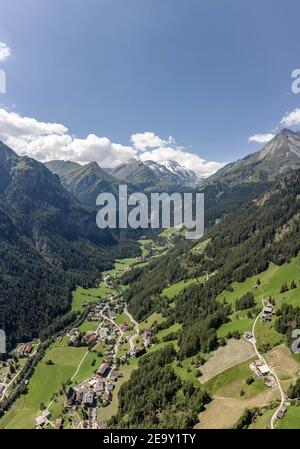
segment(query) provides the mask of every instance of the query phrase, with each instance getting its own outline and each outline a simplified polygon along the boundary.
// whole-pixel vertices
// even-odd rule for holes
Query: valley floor
[[[136,265],[145,266],[149,259],[149,248],[155,248],[155,244],[149,240],[141,240],[143,259],[125,259],[116,261],[115,268],[103,274],[103,280],[97,288],[91,289],[78,288],[74,293],[72,307],[74,311],[83,312],[87,306],[101,306],[101,311],[97,321],[86,319],[80,324],[79,332],[84,334],[108,329],[112,337],[112,343],[97,342],[90,351],[85,347],[69,346],[70,335],[65,335],[52,343],[37,366],[29,382],[27,394],[21,396],[0,420],[0,428],[35,428],[35,421],[45,408],[51,412],[51,418],[46,422],[46,427],[54,427],[57,418],[63,418],[63,427],[68,428],[80,428],[92,426],[92,422],[106,423],[118,410],[118,393],[122,385],[129,379],[132,372],[137,366],[138,360],[133,353],[144,348],[144,332],[165,320],[160,313],[154,313],[142,322],[136,323],[128,313],[122,301],[121,286],[118,282],[118,277],[127,270]],[[298,281],[296,288],[280,293],[281,284],[300,279],[300,255],[290,262],[279,267],[272,264],[268,270],[241,283],[232,283],[233,291],[223,293],[218,297],[219,301],[235,306],[236,300],[249,291],[253,293],[257,305],[252,309],[235,311],[230,315],[228,323],[221,326],[218,331],[218,338],[225,338],[225,345],[207,355],[201,354],[172,364],[174,371],[183,379],[188,379],[201,386],[211,394],[213,399],[199,415],[199,421],[195,428],[202,429],[210,428],[217,429],[233,427],[247,408],[259,407],[260,414],[250,428],[270,428],[272,417],[279,406],[280,394],[278,386],[271,388],[266,386],[264,380],[255,376],[249,365],[258,358],[253,345],[242,336],[244,332],[251,331],[255,322],[256,348],[276,375],[285,394],[290,384],[300,377],[300,358],[293,354],[284,342],[283,336],[275,331],[274,326],[275,317],[269,322],[262,322],[259,318],[262,305],[261,300],[270,296],[275,299],[275,310],[285,303],[300,306],[300,287]],[[94,418],[88,417],[85,409],[66,409],[64,397],[62,393],[62,384],[75,387],[84,383],[93,378],[95,370],[101,367],[105,354],[110,351],[114,362],[122,357],[126,361],[117,368],[122,372],[122,377],[114,381],[110,400],[97,406]],[[286,401],[287,412],[282,420],[275,419],[275,428],[300,428],[300,406],[292,405]],[[175,333],[182,327],[178,322],[157,332],[155,343],[146,344],[146,354],[157,350],[169,343],[163,339],[169,334]],[[171,300],[189,285],[198,282],[205,282],[207,274],[203,274],[200,278],[177,282],[161,292]],[[198,368],[197,364],[197,356],[205,357],[204,363]],[[3,383],[7,372],[4,367],[0,373]],[[158,254],[151,253],[151,257],[156,257],[166,248],[158,248]],[[178,349],[175,336],[172,344]],[[121,296],[119,300],[114,299],[117,293]],[[233,339],[232,333],[238,333]],[[200,377],[197,368],[201,371]]]

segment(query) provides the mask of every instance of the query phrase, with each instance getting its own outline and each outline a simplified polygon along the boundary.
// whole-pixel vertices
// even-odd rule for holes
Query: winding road
[[[262,297],[261,302],[262,300],[262,306],[263,306],[261,311],[256,318],[253,324],[252,328],[252,332],[253,338],[251,342],[258,357],[263,363],[269,367],[270,371],[270,372],[276,380],[281,396],[281,401],[279,406],[274,413],[271,419],[271,429],[274,429],[274,425],[276,418],[277,414],[279,411],[283,406],[285,402],[285,397],[284,392],[281,385],[278,377],[275,372],[271,368],[264,358],[259,352],[257,348],[255,334],[255,329],[257,322],[261,316],[263,312],[264,304],[264,300]]]
[[[139,325],[138,323],[128,311],[127,308],[127,306],[125,306],[124,313],[125,314],[129,317],[130,321],[134,324],[136,332],[133,336],[131,336],[129,340],[131,352],[132,351],[134,350],[134,339],[140,334]]]

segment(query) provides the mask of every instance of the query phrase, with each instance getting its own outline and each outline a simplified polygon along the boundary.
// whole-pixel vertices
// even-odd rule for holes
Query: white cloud
[[[11,52],[10,47],[6,44],[4,42],[0,42],[0,62],[2,62],[4,61],[10,56]]]
[[[132,157],[136,156],[137,152],[135,148],[111,142],[107,137],[99,137],[93,134],[88,135],[85,139],[76,138],[70,135],[67,128],[63,124],[40,122],[30,117],[23,117],[14,112],[9,112],[4,109],[0,109],[0,139],[21,155],[27,155],[43,162],[55,159],[62,159],[85,163],[96,161],[103,167],[114,167],[126,161]]]
[[[267,133],[265,134],[256,134],[248,138],[249,142],[256,142],[261,144],[266,143],[273,139],[275,136],[275,135],[271,133]]]
[[[147,149],[151,148],[155,148],[165,146],[172,143],[175,143],[175,140],[171,136],[166,140],[161,139],[160,137],[156,135],[152,132],[146,131],[146,132],[134,134],[131,137],[131,141],[134,147],[139,150],[141,151],[145,151]]]
[[[27,117],[22,117],[18,114],[14,112],[9,112],[4,109],[0,109],[0,135],[8,138],[15,137],[13,138],[22,137],[28,141],[28,142],[38,137],[51,134],[56,134],[61,135],[67,133],[68,129],[64,126],[60,124],[54,123],[50,123],[40,122],[35,119]]]
[[[144,160],[164,161],[175,160],[183,166],[196,172],[198,176],[207,176],[213,173],[224,165],[223,163],[206,161],[197,155],[186,151],[183,147],[178,146],[175,140],[171,137],[165,140],[151,132],[135,134],[131,136],[132,146],[112,142],[106,137],[100,137],[94,134],[90,134],[85,138],[78,138],[71,135],[66,127],[62,124],[41,122],[35,119],[27,117],[0,108],[0,138],[20,155],[27,155],[43,162],[55,159],[69,160],[85,164],[92,161],[97,161],[100,166],[112,168],[134,157]]]
[[[143,133],[138,133],[131,136],[131,142],[133,143],[133,147],[141,151],[140,158],[142,161],[152,160],[156,162],[163,162],[171,160],[174,160],[186,168],[194,171],[198,176],[203,177],[208,176],[216,171],[224,165],[224,163],[212,162],[204,160],[197,155],[186,151],[176,143],[175,139],[171,136],[167,139],[163,139],[152,132],[147,131]]]
[[[298,107],[291,112],[286,114],[282,119],[280,123],[284,126],[288,126],[287,127],[300,124],[300,110]]]
[[[187,152],[180,148],[168,147],[162,147],[145,152],[139,157],[144,161],[148,160],[159,161],[165,162],[163,161],[174,160],[186,168],[192,170],[200,177],[206,177],[212,174],[219,169],[225,165],[224,163],[215,162],[211,161],[207,161],[199,157],[198,155]]]
[[[115,167],[120,164],[127,161],[136,155],[136,150],[131,147],[121,145],[121,144],[112,143],[107,137],[99,137],[93,134],[89,134],[86,139],[81,139],[75,138],[67,148],[68,158],[81,163],[85,163],[93,161],[97,161],[101,167]]]

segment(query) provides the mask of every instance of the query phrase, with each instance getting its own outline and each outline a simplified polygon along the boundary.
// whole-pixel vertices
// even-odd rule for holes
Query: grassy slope
[[[299,429],[300,427],[300,406],[289,406],[286,413],[285,417],[281,420],[278,420],[276,424],[276,428],[281,429]]]
[[[279,267],[273,264],[264,272],[260,274],[247,279],[241,283],[234,282],[232,285],[234,291],[230,292],[224,292],[218,296],[218,300],[231,304],[234,309],[236,300],[246,293],[250,291],[252,292],[260,308],[261,306],[261,297],[267,297],[271,295],[276,301],[276,307],[284,303],[288,303],[295,306],[300,304],[300,255],[299,255],[290,262]],[[236,314],[231,316],[231,321],[223,325],[218,331],[218,337],[224,336],[230,331],[239,330],[241,333],[247,330],[250,330],[254,320],[247,318],[236,319]],[[272,324],[258,324],[257,332],[260,339],[260,345],[264,341],[268,341],[273,345],[278,344],[282,341],[282,337],[271,328],[274,323],[274,319]],[[280,291],[282,284],[287,283],[289,287],[294,279],[297,283],[297,288],[281,294]],[[261,284],[259,288],[254,288],[259,277]],[[267,336],[267,327],[269,331]]]
[[[48,406],[53,393],[59,391],[62,383],[65,382],[73,376],[80,361],[86,351],[86,348],[80,348],[68,347],[65,338],[60,342],[56,342],[50,347],[42,361],[37,366],[28,386],[28,393],[18,399],[10,410],[4,416],[0,422],[0,428],[32,428],[35,424],[35,417],[38,416],[41,402]],[[46,365],[45,361],[49,359],[53,360],[54,365]]]
[[[183,290],[189,286],[198,282],[200,284],[204,282],[205,282],[205,276],[200,276],[199,278],[195,279],[191,279],[179,281],[178,283],[173,284],[162,291],[161,294],[162,295],[172,299],[173,298],[183,291]]]
[[[239,398],[242,389],[245,393],[244,398],[252,397],[256,395],[267,388],[264,384],[263,381],[255,377],[249,367],[250,361],[247,361],[228,369],[215,377],[204,384],[204,388],[208,390],[210,393],[214,394],[218,393],[218,395],[227,397],[234,397]],[[249,377],[253,377],[255,380],[251,385],[247,385],[246,381]]]

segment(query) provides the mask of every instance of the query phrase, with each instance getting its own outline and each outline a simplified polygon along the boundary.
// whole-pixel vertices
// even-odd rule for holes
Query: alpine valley
[[[43,164],[26,156],[19,156],[4,143],[0,144],[0,326],[6,333],[9,352],[0,360],[0,428],[152,429],[299,428],[300,364],[299,353],[292,351],[293,331],[300,327],[300,133],[284,129],[258,151],[224,167],[209,177],[201,179],[174,160],[162,163],[134,158],[110,170],[94,162],[84,165],[69,161],[54,160]],[[185,240],[185,229],[173,228],[153,231],[99,230],[96,225],[96,197],[103,192],[118,193],[119,184],[128,184],[128,192],[204,192],[207,230],[200,240]]]

